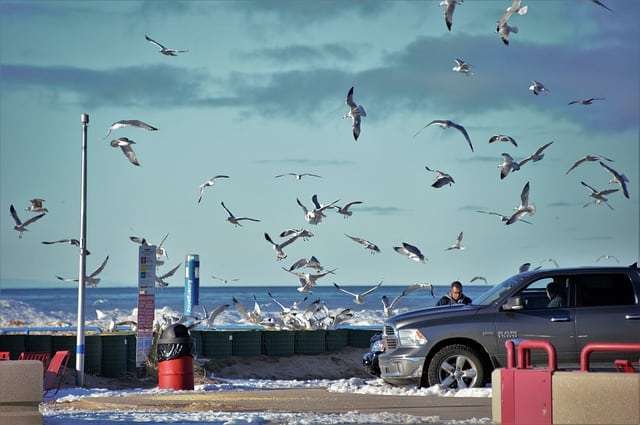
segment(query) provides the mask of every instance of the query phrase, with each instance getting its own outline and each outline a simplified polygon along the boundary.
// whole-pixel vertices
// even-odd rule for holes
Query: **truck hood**
[[[388,325],[396,327],[404,327],[410,324],[414,323],[443,319],[451,316],[455,316],[459,317],[465,315],[474,315],[482,306],[470,305],[448,305],[446,306],[429,307],[423,309],[415,310],[393,316],[385,321],[385,325]]]

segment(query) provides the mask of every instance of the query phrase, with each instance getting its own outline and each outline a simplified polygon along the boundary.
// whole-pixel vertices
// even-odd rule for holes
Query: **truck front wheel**
[[[428,382],[430,386],[438,384],[451,389],[461,389],[473,387],[481,387],[484,381],[484,366],[480,356],[474,349],[468,346],[460,344],[455,344],[446,346],[437,351],[430,361],[427,371]]]

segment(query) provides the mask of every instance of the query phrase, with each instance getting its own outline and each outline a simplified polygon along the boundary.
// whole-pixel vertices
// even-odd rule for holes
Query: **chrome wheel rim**
[[[478,369],[476,364],[468,357],[464,355],[454,355],[445,359],[440,365],[438,374],[441,385],[447,388],[460,389],[469,388],[475,386],[477,379]]]

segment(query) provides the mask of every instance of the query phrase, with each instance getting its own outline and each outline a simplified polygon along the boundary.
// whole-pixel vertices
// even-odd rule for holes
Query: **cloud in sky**
[[[355,60],[359,55],[359,50],[366,47],[362,46],[349,45],[334,43],[329,43],[316,46],[299,44],[268,48],[263,48],[238,54],[244,59],[265,59],[279,64],[284,63],[295,63],[314,64],[326,62],[332,60],[350,62]]]
[[[295,165],[318,166],[346,166],[355,165],[356,161],[346,160],[322,159],[291,158],[285,158],[283,159],[262,159],[254,161],[260,164],[288,164]]]
[[[553,208],[570,207],[578,206],[582,205],[581,203],[573,202],[562,201],[558,201],[556,202],[549,203],[548,202],[547,207]]]
[[[359,212],[363,212],[370,213],[376,215],[393,215],[401,213],[407,211],[404,209],[392,206],[361,206],[357,208]]]
[[[464,205],[460,207],[459,206],[458,211],[472,211],[483,210],[487,210],[487,207],[478,205]]]

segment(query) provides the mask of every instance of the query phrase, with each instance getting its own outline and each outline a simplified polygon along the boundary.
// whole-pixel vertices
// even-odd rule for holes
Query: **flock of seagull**
[[[251,311],[233,297],[233,305],[245,321],[273,329],[329,329],[354,316],[350,309],[341,309],[334,314],[319,299],[304,307],[307,297],[286,307],[268,293],[270,297],[281,310],[278,316],[264,314],[254,294],[254,307]],[[620,185],[620,189],[598,189],[583,181],[582,185],[589,190],[587,194],[590,200],[584,206],[604,204],[613,210],[608,197],[621,189],[625,197],[629,199],[628,178],[607,164],[615,161],[602,155],[590,153],[580,158],[566,171],[566,175],[587,162],[597,162],[611,177],[610,184]],[[315,256],[298,260],[289,267],[281,267],[284,271],[295,276],[299,283],[296,291],[306,295],[312,292],[318,280],[335,273],[337,269],[326,270]],[[353,215],[353,207],[364,203],[356,199],[338,206],[339,199],[326,204],[321,203],[315,193],[311,200],[313,205],[310,209],[297,197],[296,202],[303,212],[305,222],[317,227],[332,209],[346,219]],[[537,208],[530,201],[530,181],[522,189],[519,204],[510,215],[491,211],[475,211],[483,214],[497,216],[506,226],[519,222],[533,224],[525,219],[535,214]],[[530,155],[518,160],[508,153],[502,153],[502,162],[498,165],[501,181],[510,174],[520,171],[525,164],[540,162],[554,141],[543,145]],[[288,258],[284,249],[298,240],[308,240],[315,236],[308,229],[286,229],[279,234],[280,239],[277,243],[267,232],[264,237],[274,250],[277,262]],[[504,44],[508,46],[510,35],[518,33],[518,28],[508,23],[515,15],[524,16],[529,10],[522,0],[514,0],[497,22],[496,30]],[[343,118],[351,120],[353,138],[357,142],[362,132],[363,118],[367,116],[365,108],[354,100],[354,86],[347,91],[345,102],[348,108]],[[20,239],[28,227],[45,216],[47,212],[42,198],[31,199],[27,212],[38,214],[22,222],[12,204],[10,210]],[[474,149],[470,135],[463,125],[448,119],[434,119],[413,134],[414,139],[431,126],[455,130],[460,134],[473,153]],[[419,289],[429,289],[434,297],[432,284],[416,283],[406,288],[391,301],[385,295],[382,299],[384,316],[392,315],[402,298]],[[216,318],[231,305],[223,304],[208,312],[203,308],[203,316],[192,318],[162,318],[168,324],[179,320],[212,326]],[[156,132],[158,128],[136,118],[116,121],[108,129],[103,141],[114,132],[122,129],[133,128]],[[110,141],[111,146],[120,149],[131,164],[141,166],[133,147],[136,142],[126,137],[120,137]],[[413,262],[422,263],[428,260],[418,247],[407,242],[403,242],[393,250]],[[436,174],[431,186],[436,189],[451,187],[456,181],[446,172],[425,166],[426,171]],[[446,27],[451,32],[455,8],[463,4],[463,0],[443,0],[440,4],[443,8]],[[336,290],[353,298],[354,304],[363,304],[365,298],[380,288],[382,282],[361,293],[353,293],[334,282]],[[206,190],[213,188],[224,179],[231,179],[228,175],[218,174],[200,184],[197,205],[201,204]],[[235,226],[243,226],[242,222],[260,222],[260,219],[235,216],[224,202],[219,202],[227,215],[226,220]],[[373,255],[382,252],[378,245],[364,238],[345,234],[347,238],[362,246]],[[159,48],[162,55],[175,56],[189,51],[169,48],[145,34],[145,39]],[[501,143],[518,149],[518,142],[510,135],[496,134],[489,139],[488,144]],[[472,65],[457,57],[452,71],[468,76],[473,76]],[[108,255],[98,268],[85,278],[88,286],[97,286],[100,280],[99,276],[109,260]],[[156,286],[160,288],[168,286],[167,280],[174,275],[180,266],[180,264],[156,277]],[[274,178],[293,177],[299,181],[305,178],[323,178],[319,175],[307,172],[286,172]],[[533,95],[550,95],[550,91],[543,83],[533,80],[529,88]],[[156,248],[157,264],[161,266],[168,257],[164,244],[168,234]],[[78,239],[68,238],[52,241],[42,241],[45,245],[66,244],[80,247]],[[570,101],[568,105],[592,105],[594,101],[605,101],[601,96]],[[462,244],[464,232],[460,232],[452,245],[444,250],[465,250]],[[123,323],[101,312],[98,318],[109,322],[108,329]],[[145,238],[131,236],[130,241],[143,245],[150,245]],[[211,276],[225,284],[239,280]],[[601,255],[596,261],[613,259],[619,262],[615,256]],[[528,270],[533,266],[526,262],[518,268],[520,272]],[[469,282],[488,281],[484,276],[474,276]],[[605,4],[598,0],[591,0],[594,4],[610,10]],[[56,276],[60,280],[73,283],[79,280]],[[537,268],[549,261],[558,266],[557,260],[549,259],[543,261]]]

